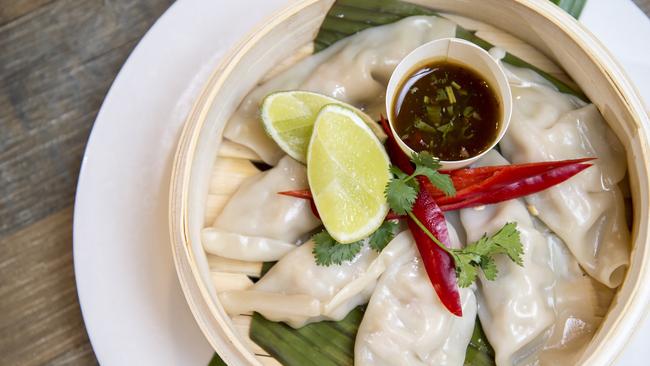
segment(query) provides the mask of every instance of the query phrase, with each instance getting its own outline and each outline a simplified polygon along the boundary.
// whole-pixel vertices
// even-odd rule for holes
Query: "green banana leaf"
[[[228,366],[219,356],[216,352],[211,359],[208,364],[208,366]]]
[[[259,314],[255,313],[251,324],[250,335],[251,339],[284,365],[291,366],[295,365],[306,366],[331,366],[352,365],[354,358],[354,345],[356,334],[364,312],[364,307],[357,307],[342,320],[337,322],[329,321],[324,321],[307,325],[298,329],[294,329],[283,323],[269,321]]]
[[[298,329],[294,329],[283,323],[269,321],[256,312],[251,323],[250,338],[285,366],[320,366],[324,365],[337,366],[352,366],[354,359],[354,344],[357,331],[363,317],[365,306],[360,306],[353,310],[342,320],[337,322],[325,321],[310,324]],[[467,349],[465,365],[470,366],[494,366],[494,352],[489,344],[477,318],[472,337]]]
[[[588,0],[549,0],[560,7],[572,16],[577,19],[578,19],[587,1]]]
[[[251,339],[285,366],[318,366],[322,365],[341,366],[352,366],[354,359],[354,344],[357,331],[363,317],[365,306],[359,306],[352,311],[341,321],[324,321],[307,325],[299,329],[294,329],[283,323],[268,320],[258,313],[254,313],[249,334]],[[466,351],[465,366],[495,366],[494,352],[484,333],[480,321],[477,317],[472,337]],[[265,275],[276,262],[265,262],[262,267],[261,276]]]

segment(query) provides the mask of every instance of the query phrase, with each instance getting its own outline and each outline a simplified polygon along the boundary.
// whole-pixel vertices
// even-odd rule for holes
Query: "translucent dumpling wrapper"
[[[305,167],[290,157],[286,156],[281,159],[276,167],[248,178],[231,197],[214,223],[213,227],[204,228],[202,232],[202,241],[205,250],[209,253],[232,259],[248,261],[269,261],[278,260],[294,248],[303,237],[321,224],[311,211],[307,201],[281,195],[277,192],[306,188],[308,185]]]
[[[580,270],[577,262],[559,239],[547,230],[539,230],[522,199],[515,199],[492,205],[461,210],[461,220],[466,232],[468,241],[473,242],[485,234],[491,235],[509,222],[516,222],[524,251],[522,267],[503,256],[497,257],[498,277],[490,282],[481,273],[478,287],[479,317],[488,338],[495,351],[497,365],[501,366],[538,364],[543,360],[560,359],[564,361],[578,357],[581,349],[592,336],[607,308],[608,298],[600,302],[597,284]],[[479,166],[505,165],[509,163],[495,151],[491,151],[478,162]]]
[[[539,76],[531,71],[507,66],[513,97],[513,112],[508,131],[500,144],[502,154],[513,163],[521,163],[594,157],[593,166],[567,181],[537,194],[525,198],[539,213],[539,218],[564,241],[585,271],[594,278],[608,287],[614,288],[620,285],[629,264],[630,248],[630,234],[626,223],[624,201],[618,184],[624,179],[626,172],[625,150],[594,105],[586,105],[575,97],[559,92],[541,80]]]
[[[538,220],[534,220],[537,228],[545,236],[551,255],[555,283],[552,289],[552,295],[555,313],[555,321],[548,334],[545,344],[538,357],[540,365],[577,364],[583,350],[592,338],[607,312],[614,294],[613,290],[596,281],[582,271],[578,263],[562,241]]]
[[[283,153],[274,141],[266,135],[259,118],[259,104],[266,95],[274,91],[300,89],[324,94],[359,107],[376,120],[385,109],[385,91],[392,72],[403,57],[420,45],[436,39],[455,36],[456,25],[448,20],[433,16],[418,16],[407,18],[391,24],[367,29],[336,43],[325,50],[300,61],[285,71],[253,90],[243,101],[228,123],[223,135],[232,141],[245,145],[253,150],[267,163],[274,165],[282,157]]]
[[[467,348],[474,329],[477,307],[475,295],[471,289],[460,289],[463,315],[458,317],[450,313],[440,301],[425,271],[411,234],[406,233],[410,242],[410,250],[393,262],[381,277],[373,293],[358,331],[355,343],[355,365],[361,366],[370,365],[376,366],[387,365],[433,365],[431,366],[463,365]],[[452,226],[448,226],[451,241],[458,244],[458,239]]]
[[[258,237],[250,236],[229,232],[214,228],[206,228],[202,230],[202,240],[205,250],[209,253],[226,258],[252,262],[274,261],[279,259],[296,247],[294,243],[271,239],[263,237]]]
[[[310,241],[292,250],[277,263],[256,283],[250,289],[241,291],[227,291],[217,294],[227,314],[234,315],[256,311],[271,321],[283,321],[296,329],[309,323],[325,320],[342,320],[354,307],[367,303],[379,277],[390,264],[404,253],[412,249],[410,235],[404,232],[399,234],[379,253],[365,245],[361,252],[352,260],[339,265],[319,266],[315,261],[313,252],[314,242]]]

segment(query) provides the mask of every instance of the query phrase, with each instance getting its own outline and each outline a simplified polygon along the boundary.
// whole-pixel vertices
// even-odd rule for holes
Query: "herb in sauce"
[[[404,82],[397,96],[393,113],[396,131],[403,141],[415,151],[428,151],[439,159],[448,161],[461,160],[477,155],[486,150],[497,137],[501,115],[501,110],[494,91],[483,78],[474,71],[464,66],[446,61],[438,61],[419,68]]]

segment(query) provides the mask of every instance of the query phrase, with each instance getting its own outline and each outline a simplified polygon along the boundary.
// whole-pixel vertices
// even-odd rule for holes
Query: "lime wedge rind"
[[[266,96],[262,102],[260,109],[260,114],[265,131],[278,145],[283,151],[298,161],[306,164],[306,153],[311,135],[311,129],[318,113],[325,105],[336,104],[345,106],[362,118],[372,131],[381,141],[385,140],[386,136],[381,127],[366,114],[358,109],[328,96],[308,91],[297,91],[282,91],[274,92]],[[288,127],[293,123],[297,124],[294,128]]]
[[[295,94],[314,94],[309,92],[289,91],[273,92],[266,96],[263,101],[260,110],[263,127],[268,135],[275,141],[282,150],[293,158],[303,163],[306,163],[306,158],[304,153],[306,148],[300,149],[297,142],[295,146],[289,143],[292,141],[296,141],[296,137],[290,137],[282,136],[281,132],[274,125],[275,120],[270,114],[274,102],[279,98],[284,96],[293,97],[295,104],[300,105],[304,107],[304,115],[307,119],[312,113],[306,104],[298,99]],[[299,118],[291,117],[289,118],[285,118],[281,121],[285,121]],[[328,97],[315,94],[319,97],[329,98]],[[300,142],[303,139],[297,138]],[[311,134],[309,130],[307,136]]]
[[[389,158],[381,142],[375,135],[364,119],[355,110],[339,104],[325,105],[317,115],[307,152],[307,163],[308,178],[316,206],[326,229],[339,243],[351,243],[368,237],[382,224],[389,208],[383,194],[383,188],[389,179]]]

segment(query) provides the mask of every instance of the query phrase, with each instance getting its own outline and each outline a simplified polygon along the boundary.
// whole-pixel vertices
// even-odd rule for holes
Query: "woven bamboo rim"
[[[170,195],[170,233],[175,263],[181,286],[196,320],[209,342],[228,364],[237,365],[279,364],[274,359],[264,356],[247,337],[238,333],[239,319],[232,319],[225,314],[216,296],[208,262],[201,246],[198,231],[206,218],[215,213],[197,205],[207,197],[222,203],[224,197],[208,195],[210,177],[213,173],[226,198],[238,181],[257,172],[247,160],[256,158],[254,153],[226,141],[221,144],[221,132],[230,115],[250,89],[281,60],[299,51],[299,46],[310,43],[333,0],[302,0],[276,14],[249,34],[214,71],[188,117],[180,138],[173,166]],[[581,365],[607,365],[613,363],[642,319],[650,303],[650,289],[642,285],[650,280],[650,237],[648,226],[650,149],[648,143],[650,120],[639,95],[615,60],[594,37],[572,18],[546,0],[484,0],[480,2],[465,0],[410,0],[415,3],[463,16],[509,31],[536,48],[558,64],[576,81],[595,104],[626,147],[634,214],[632,237],[632,258],[626,279],[619,291],[606,318],[580,361]],[[214,275],[219,285],[240,286],[243,276],[259,270],[253,265],[238,267],[235,276]],[[519,55],[549,71],[548,67],[532,61],[531,57],[542,63],[548,60],[524,48]],[[506,37],[505,47],[521,45],[521,41]],[[502,35],[506,33],[487,26],[484,31]],[[268,45],[274,45],[274,53],[267,53]],[[223,180],[229,180],[233,183],[224,188]],[[243,74],[241,70],[245,65],[249,73]],[[453,18],[463,25],[462,18]]]

